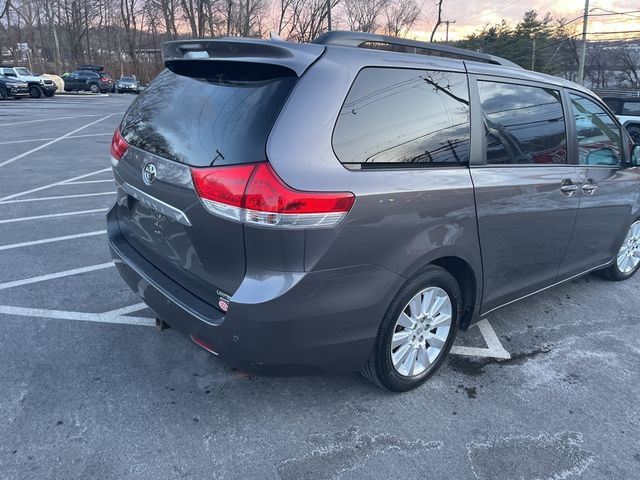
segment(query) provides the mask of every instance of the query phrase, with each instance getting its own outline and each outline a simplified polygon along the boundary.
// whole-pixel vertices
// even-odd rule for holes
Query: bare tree
[[[387,4],[385,11],[386,23],[385,30],[388,35],[397,36],[404,36],[413,26],[420,16],[421,10],[416,0],[396,0]]]
[[[378,21],[382,12],[388,4],[389,0],[343,0],[343,5],[344,13],[349,30],[368,32],[375,32],[378,28]]]
[[[443,0],[437,0],[437,19],[430,37],[430,42],[434,42],[434,37],[439,27],[443,22],[442,21],[442,8]]]

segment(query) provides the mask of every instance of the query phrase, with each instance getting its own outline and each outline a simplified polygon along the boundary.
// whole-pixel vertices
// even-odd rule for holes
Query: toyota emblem
[[[147,163],[143,169],[142,176],[143,176],[143,180],[146,185],[151,185],[156,179],[157,173],[156,166],[152,163]]]

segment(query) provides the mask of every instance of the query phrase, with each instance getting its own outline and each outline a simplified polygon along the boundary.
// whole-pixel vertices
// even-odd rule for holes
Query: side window
[[[640,101],[625,101],[623,105],[622,111],[622,115],[625,115],[640,116]]]
[[[560,92],[552,89],[487,81],[479,81],[478,86],[485,127],[487,150],[487,164],[567,164],[567,148],[566,129],[561,100]]]
[[[344,103],[336,124],[333,137],[334,150],[338,158],[347,168],[360,169],[380,167],[433,166],[467,164],[469,159],[470,137],[468,88],[466,74],[448,72],[370,67],[362,70],[355,80]]]
[[[621,160],[621,137],[619,127],[600,105],[585,97],[571,93],[570,98],[576,125],[578,145],[579,165],[617,165]]]

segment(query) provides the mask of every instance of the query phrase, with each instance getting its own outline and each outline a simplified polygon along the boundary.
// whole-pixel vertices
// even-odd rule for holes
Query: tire
[[[612,281],[620,281],[628,279],[636,273],[640,267],[640,219],[631,225],[627,234],[613,263],[604,269],[597,272],[602,277]]]
[[[636,126],[634,125],[626,128],[634,143],[635,144],[640,144],[640,126]]]
[[[31,98],[39,98],[42,96],[43,92],[41,88],[37,85],[32,85],[30,86],[29,87],[29,93]]]
[[[430,265],[405,285],[396,296],[389,307],[380,325],[373,349],[362,372],[365,377],[377,385],[393,392],[405,392],[419,387],[438,370],[450,350],[456,335],[462,309],[462,298],[459,286],[453,276],[440,267]],[[434,307],[446,297],[436,315],[424,315],[424,306],[420,303],[413,309],[421,312],[422,318],[415,323],[411,317],[420,317],[413,312],[410,303],[417,298]],[[410,322],[414,326],[410,329],[400,324]],[[399,346],[392,345],[392,341],[400,342]],[[437,323],[437,328],[428,328]]]
[[[90,92],[96,94],[100,92],[100,90],[97,84],[93,83],[94,84],[91,84],[89,88]]]
[[[107,92],[107,90],[100,90],[101,95],[102,94],[106,94]]]
[[[8,94],[7,90],[4,86],[0,85],[0,101],[3,101],[8,99]]]

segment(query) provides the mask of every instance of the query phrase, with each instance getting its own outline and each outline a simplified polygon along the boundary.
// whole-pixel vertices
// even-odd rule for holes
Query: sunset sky
[[[449,39],[454,40],[459,39],[485,25],[499,23],[503,17],[514,22],[520,19],[525,11],[532,9],[537,10],[541,16],[548,12],[558,18],[563,17],[570,20],[582,15],[584,7],[584,0],[443,0],[443,19],[456,21],[455,25],[450,26]],[[589,32],[619,31],[640,30],[640,0],[590,0],[589,8],[594,16],[589,18]],[[419,39],[428,39],[436,16],[436,0],[424,0],[424,15],[426,20],[415,26],[412,33]],[[615,12],[636,12],[628,15],[601,15],[608,13],[602,10],[609,10]],[[442,24],[435,39],[444,40],[445,28]],[[625,34],[624,39],[640,38],[640,33],[633,35]],[[605,36],[593,36],[589,39],[612,38],[612,34]],[[582,20],[580,19],[571,24],[581,28]]]

